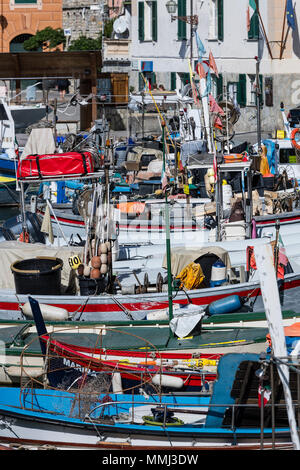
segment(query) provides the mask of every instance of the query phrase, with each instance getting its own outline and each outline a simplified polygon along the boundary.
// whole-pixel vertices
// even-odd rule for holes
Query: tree
[[[40,49],[40,48],[45,49],[52,49],[62,44],[64,45],[66,41],[65,35],[64,34],[64,30],[60,28],[53,29],[52,27],[47,27],[44,29],[39,31],[33,36],[24,42],[23,45],[24,49],[28,51],[36,51]]]
[[[87,37],[82,35],[78,39],[71,41],[71,43],[69,47],[68,48],[69,51],[90,50],[100,50],[102,47],[102,38],[100,34],[97,39],[95,39]]]

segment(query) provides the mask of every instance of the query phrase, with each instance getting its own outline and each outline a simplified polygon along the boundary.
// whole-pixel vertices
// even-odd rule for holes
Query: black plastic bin
[[[78,276],[79,285],[80,291],[80,295],[82,296],[86,296],[97,295],[103,293],[106,287],[106,283],[105,278],[93,279],[82,276]]]
[[[63,262],[61,259],[53,257],[37,257],[35,258],[27,259],[15,262],[10,266],[14,276],[16,292],[17,294],[48,295],[61,295],[61,271],[63,266]]]

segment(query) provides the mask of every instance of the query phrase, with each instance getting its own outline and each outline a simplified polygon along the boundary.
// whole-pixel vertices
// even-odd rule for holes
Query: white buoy
[[[114,372],[112,375],[112,385],[113,393],[123,393],[122,384],[121,374],[118,372]]]
[[[39,304],[42,315],[44,320],[47,321],[66,321],[69,317],[69,312],[65,309],[45,304]],[[31,303],[27,302],[22,306],[22,311],[26,318],[33,319],[33,316],[30,304]]]
[[[103,254],[103,252],[100,256],[101,265],[102,264],[107,264],[107,254]]]
[[[101,243],[100,246],[101,254],[106,254],[107,252],[107,246],[105,242]]]
[[[184,382],[182,378],[173,376],[162,374],[156,374],[156,375],[152,377],[152,383],[157,386],[169,387],[179,389],[183,388]]]

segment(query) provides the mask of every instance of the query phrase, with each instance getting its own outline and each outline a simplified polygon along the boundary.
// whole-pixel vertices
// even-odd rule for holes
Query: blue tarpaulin
[[[277,169],[276,155],[275,142],[272,141],[267,139],[268,140],[262,140],[264,141],[262,143],[266,146],[267,150],[267,157],[270,170],[271,173],[274,174],[276,173]]]

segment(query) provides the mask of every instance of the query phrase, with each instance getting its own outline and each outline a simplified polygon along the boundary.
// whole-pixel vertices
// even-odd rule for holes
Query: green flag
[[[249,0],[249,4],[247,10],[247,29],[249,33],[250,28],[251,20],[253,16],[257,9],[255,0]]]

